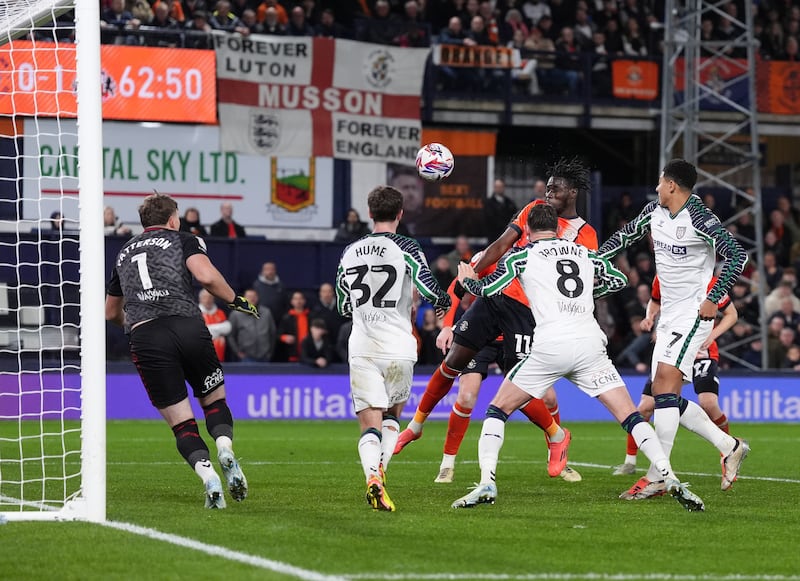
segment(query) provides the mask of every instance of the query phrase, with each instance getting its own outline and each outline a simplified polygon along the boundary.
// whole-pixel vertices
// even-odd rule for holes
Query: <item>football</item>
[[[416,165],[418,173],[422,178],[428,181],[438,181],[447,178],[452,172],[454,168],[454,160],[451,151],[445,146],[439,143],[431,143],[422,147],[418,152],[416,158]]]

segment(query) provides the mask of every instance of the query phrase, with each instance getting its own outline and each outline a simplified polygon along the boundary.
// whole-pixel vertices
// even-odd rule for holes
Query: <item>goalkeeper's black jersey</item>
[[[118,254],[107,289],[108,295],[124,297],[125,322],[127,327],[149,319],[171,316],[201,317],[197,301],[192,285],[192,276],[186,265],[186,261],[191,255],[207,252],[203,240],[189,233],[155,227],[147,229],[127,242]]]

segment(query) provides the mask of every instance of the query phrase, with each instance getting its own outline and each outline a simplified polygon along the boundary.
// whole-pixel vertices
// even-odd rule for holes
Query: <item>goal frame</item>
[[[101,76],[100,53],[100,16],[98,0],[50,0],[37,3],[37,10],[9,20],[2,31],[8,36],[14,26],[29,27],[75,7],[77,124],[78,144],[78,179],[80,282],[81,452],[81,483],[78,495],[57,509],[24,510],[0,512],[0,516],[10,521],[83,520],[100,523],[106,520],[106,383],[104,291],[105,274],[103,217],[102,104],[99,86]]]

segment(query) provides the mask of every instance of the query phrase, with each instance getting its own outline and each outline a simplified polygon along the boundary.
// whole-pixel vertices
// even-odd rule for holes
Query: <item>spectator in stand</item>
[[[788,297],[781,300],[780,309],[770,314],[770,320],[774,317],[779,317],[783,318],[785,326],[796,330],[800,324],[800,312],[794,309],[793,300],[789,297]]]
[[[230,10],[235,16],[241,19],[243,15],[245,10],[249,8],[250,0],[230,0],[231,3]]]
[[[131,8],[131,12],[135,20],[139,20],[140,26],[149,22],[153,17],[153,11],[147,0],[134,0],[133,6]]]
[[[774,251],[765,249],[763,260],[763,264],[765,276],[766,292],[769,292],[776,288],[776,287],[783,277],[783,268],[778,264],[777,257]]]
[[[754,295],[750,291],[750,286],[746,280],[740,279],[734,285],[730,294],[731,301],[736,308],[740,316],[740,322],[746,322],[752,325],[758,324],[759,316],[758,304]]]
[[[781,342],[780,336],[785,327],[785,325],[782,317],[773,317],[768,320],[767,335],[767,368],[774,368],[779,367],[785,356],[785,352]]]
[[[212,48],[211,40],[209,35],[213,29],[209,23],[207,13],[202,10],[195,10],[192,15],[191,19],[187,19],[187,23],[185,28],[188,33],[184,41],[185,48],[204,49],[208,49]]]
[[[551,10],[549,4],[542,0],[525,0],[522,5],[521,11],[524,16],[532,26],[537,26],[540,20],[544,16],[551,16]]]
[[[489,43],[494,46],[507,43],[511,38],[501,38],[499,26],[496,17],[492,2],[489,0],[482,0],[479,4],[479,10],[478,14],[482,17],[484,24],[484,29],[489,39]]]
[[[442,350],[438,348],[436,344],[437,338],[442,328],[441,320],[437,317],[434,309],[425,309],[423,317],[422,325],[417,328],[420,343],[418,363],[422,365],[440,365],[444,359],[444,354]]]
[[[634,18],[629,18],[624,26],[624,31],[622,36],[624,53],[629,56],[648,56],[648,51],[646,39],[642,35],[640,31],[640,24],[638,20]]]
[[[646,317],[647,311],[647,306],[651,297],[650,285],[644,282],[640,282],[635,289],[635,298],[625,304],[625,311],[628,317],[639,317],[643,319]]]
[[[271,313],[274,320],[279,322],[289,307],[288,295],[278,274],[275,262],[265,262],[262,266],[261,271],[257,279],[253,282],[252,286],[259,296],[259,300],[258,304],[268,309]]]
[[[365,21],[364,26],[360,34],[359,40],[376,44],[389,45],[395,44],[396,39],[400,31],[400,23],[398,17],[390,12],[391,8],[388,0],[377,0],[375,3],[373,16]]]
[[[346,220],[340,224],[334,238],[334,242],[347,243],[354,241],[372,232],[369,226],[366,222],[361,221],[358,211],[354,208],[350,208],[347,213]]]
[[[556,72],[561,81],[561,85],[566,88],[566,96],[577,96],[581,82],[582,76],[581,72],[582,68],[582,64],[579,58],[580,47],[575,40],[574,35],[574,30],[570,27],[564,27],[561,31],[559,39],[555,44],[556,50]]]
[[[184,216],[180,220],[180,230],[182,231],[189,232],[197,236],[204,237],[208,236],[207,232],[200,222],[199,212],[195,207],[190,207],[185,210]]]
[[[307,36],[311,37],[315,34],[313,29],[306,21],[306,16],[303,7],[299,6],[296,6],[292,8],[290,15],[289,22],[286,28],[286,36]]]
[[[798,213],[792,206],[791,200],[786,195],[780,195],[776,201],[776,208],[783,216],[783,222],[784,226],[788,231],[791,237],[792,245],[800,240],[800,221],[798,218]]]
[[[306,297],[301,291],[295,291],[291,297],[289,311],[282,317],[278,326],[279,351],[277,361],[298,362],[300,357],[300,347],[309,330],[309,311],[306,307]]]
[[[278,22],[284,29],[288,22],[288,14],[285,8],[276,0],[264,0],[257,6],[257,19],[260,23],[264,23],[267,11],[269,8],[273,8],[276,13]]]
[[[347,319],[339,314],[337,309],[335,293],[333,285],[329,283],[323,283],[320,287],[318,294],[318,299],[316,304],[309,314],[311,319],[319,319],[324,322],[331,337],[337,337],[340,328]]]
[[[231,312],[229,319],[231,326],[231,331],[228,338],[231,350],[236,356],[238,361],[245,362],[269,362],[272,358],[276,340],[276,329],[275,322],[269,310],[258,304],[259,298],[258,293],[253,289],[247,289],[243,295],[257,308],[260,317],[256,318],[237,311]]]
[[[615,358],[615,364],[621,367],[631,368],[635,369],[637,373],[643,373],[648,370],[652,355],[654,343],[650,332],[643,331],[641,325],[643,318],[639,315],[634,315],[629,317],[629,327],[631,331],[624,341],[626,346]]]
[[[766,266],[766,256],[768,253],[773,256],[774,263],[777,268],[781,269],[783,264],[788,264],[788,251],[777,235],[774,230],[767,230],[764,235],[763,248],[765,256],[765,268]],[[770,284],[771,279],[767,281],[769,288],[773,288],[773,284]],[[775,279],[780,280],[780,274]]]
[[[214,237],[239,238],[244,238],[246,234],[244,227],[234,221],[232,217],[233,213],[233,208],[231,202],[225,202],[221,204],[220,210],[221,216],[219,220],[210,226],[210,235]]]
[[[775,289],[770,292],[766,297],[764,303],[765,313],[772,313],[780,309],[784,299],[789,298],[792,302],[792,310],[800,312],[800,299],[793,294],[794,284],[790,278],[784,276],[778,284]]]
[[[445,45],[476,46],[475,41],[468,37],[464,31],[462,21],[458,16],[452,16],[448,22],[448,26],[440,31],[439,36],[439,43]],[[438,68],[439,74],[442,81],[442,89],[447,90],[461,90],[468,82],[467,68],[443,66]],[[473,74],[470,68],[469,75]]]
[[[593,20],[599,30],[605,30],[608,22],[613,21],[619,23],[619,13],[617,0],[603,0],[602,9],[593,15]]]
[[[319,24],[316,26],[315,31],[316,36],[327,38],[350,38],[350,35],[343,25],[336,21],[335,15],[332,9],[327,8],[321,12]]]
[[[647,21],[648,11],[644,3],[639,0],[624,0],[624,4],[620,11],[621,24],[627,29],[627,23],[631,20],[636,20],[640,28],[644,27]]]
[[[253,9],[247,8],[243,12],[240,18],[241,22],[248,30],[248,34],[264,34],[264,28],[262,24],[257,21],[256,14]]]
[[[760,50],[762,57],[768,60],[774,60],[779,58],[783,52],[785,44],[785,35],[783,26],[781,22],[776,20],[771,22],[766,28],[765,32],[760,36]]]
[[[796,345],[795,340],[797,336],[797,332],[794,328],[784,327],[779,331],[777,344],[773,344],[774,350],[769,352],[769,368],[782,368],[790,349]]]
[[[590,48],[592,55],[592,67],[591,71],[592,87],[592,92],[594,96],[605,97],[611,96],[612,88],[612,80],[608,54],[605,42],[605,34],[601,31],[594,31],[592,39],[592,45]]]
[[[781,210],[776,208],[769,213],[769,223],[766,234],[773,233],[775,240],[774,245],[779,246],[782,250],[775,255],[778,259],[778,263],[782,266],[788,266],[788,252],[794,241],[793,237],[798,234],[795,222],[790,225],[786,224],[786,214]]]
[[[248,34],[248,29],[243,25],[241,21],[231,10],[231,5],[229,0],[218,0],[214,11],[209,19],[209,23],[214,30],[220,30],[231,33],[236,32],[240,34]]]
[[[64,226],[64,219],[62,213],[59,211],[53,211],[50,216],[50,233],[59,233],[63,232]]]
[[[474,255],[467,237],[463,235],[456,237],[454,249],[446,255],[450,266],[450,272],[455,277],[458,273],[458,264],[462,262],[468,263],[472,256]]]
[[[554,46],[560,35],[559,30],[554,27],[553,20],[550,16],[544,15],[534,27],[539,29],[544,37],[552,41]]]
[[[511,68],[511,75],[514,82],[524,93],[533,96],[541,95],[541,92],[536,74],[537,60],[533,55],[528,55],[526,50],[525,43],[527,37],[520,27],[513,31],[512,40],[506,44],[507,48],[519,50],[522,58],[521,58],[519,67]]]
[[[180,4],[182,13],[184,17],[183,21],[185,25],[194,18],[195,12],[201,11],[207,15],[207,8],[205,0],[181,0]],[[176,17],[176,20],[182,20]]]
[[[608,54],[615,56],[619,56],[624,55],[624,47],[623,38],[619,22],[615,19],[610,19],[605,25],[603,31],[605,35],[605,44]]]
[[[517,213],[517,208],[513,201],[507,198],[505,194],[505,182],[501,179],[495,179],[492,192],[487,199],[484,205],[484,220],[486,231],[486,237],[490,240],[494,241],[503,233],[513,217]],[[448,288],[446,285],[441,288]]]
[[[220,361],[225,361],[226,345],[226,336],[230,334],[232,330],[231,324],[228,320],[225,312],[218,308],[216,304],[214,295],[202,288],[198,296],[199,304],[199,308],[211,336],[212,340],[217,356]],[[252,316],[246,315],[239,313],[247,318],[255,320]]]
[[[104,209],[104,234],[107,236],[130,236],[132,232],[131,228],[123,224],[116,215],[112,206],[106,206]]]
[[[399,25],[399,33],[394,43],[402,47],[416,47],[421,48],[430,46],[429,27],[422,19],[417,0],[406,0],[404,7],[404,13]]]
[[[431,266],[431,272],[441,289],[447,289],[454,278],[455,278],[450,269],[450,264],[447,255],[439,255]]]
[[[147,24],[147,26],[158,30],[159,34],[146,37],[147,44],[151,46],[170,47],[175,47],[179,45],[180,38],[177,33],[180,28],[179,22],[170,15],[170,5],[165,1],[160,1],[154,5],[153,12],[153,16]],[[172,30],[176,34],[169,34]]]
[[[493,71],[482,67],[476,68],[464,68],[462,74],[468,83],[467,90],[478,91],[483,91],[490,88],[491,80]],[[475,15],[472,19],[470,26],[466,36],[472,40],[476,46],[493,46],[497,44],[491,41],[489,34],[486,29],[484,18],[479,15]]]
[[[301,2],[304,12],[306,22],[310,25],[312,29],[315,29],[320,20],[320,11],[315,0],[302,0]]]
[[[312,319],[309,328],[309,333],[302,341],[300,347],[300,356],[299,360],[303,364],[321,369],[326,367],[333,361],[335,354],[334,348],[328,335],[328,330],[325,321],[321,319]]]
[[[279,21],[279,14],[274,7],[269,7],[266,9],[262,27],[264,35],[265,34],[277,36],[282,36],[286,35],[286,29]]]
[[[788,350],[782,366],[783,369],[787,369],[791,370],[800,371],[800,346],[795,344],[790,346]]]
[[[462,28],[466,30],[470,29],[473,18],[479,14],[480,6],[479,0],[467,0],[461,13],[460,16],[462,23]]]
[[[138,38],[133,35],[126,35],[124,31],[133,31],[138,30],[141,22],[135,19],[133,15],[125,6],[125,0],[111,0],[109,8],[103,12],[100,20],[101,34],[101,41],[105,44],[138,44]]]
[[[537,25],[530,29],[530,32],[523,45],[526,50],[535,52],[530,55],[530,60],[535,61],[536,89],[540,92],[549,92],[553,86],[558,84],[557,74],[555,70],[555,45],[553,41],[545,36],[542,31]],[[538,199],[544,199],[544,190],[542,190],[541,195]]]
[[[532,196],[531,200],[544,200],[547,188],[545,181],[541,179],[536,179],[533,185]]]
[[[593,36],[597,29],[596,25],[590,20],[587,9],[583,7],[577,7],[575,14],[575,20],[573,28],[577,45],[584,51],[589,51],[593,50]]]
[[[523,44],[525,39],[529,36],[530,30],[526,24],[520,11],[516,8],[512,8],[507,11],[505,15],[503,27],[501,29],[501,39],[505,39],[504,45],[514,39],[514,33],[518,31],[522,33]]]

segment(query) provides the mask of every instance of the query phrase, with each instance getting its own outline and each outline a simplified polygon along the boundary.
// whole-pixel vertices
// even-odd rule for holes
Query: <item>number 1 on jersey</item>
[[[131,257],[131,261],[137,263],[138,270],[142,285],[143,290],[148,290],[154,287],[153,286],[146,263],[147,257],[146,253],[140,253]]]

